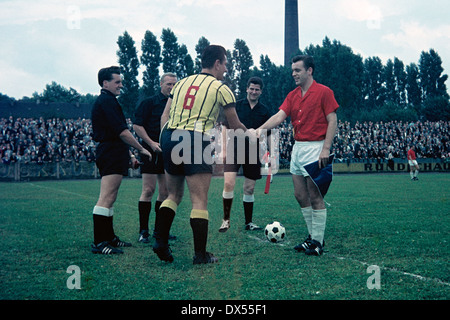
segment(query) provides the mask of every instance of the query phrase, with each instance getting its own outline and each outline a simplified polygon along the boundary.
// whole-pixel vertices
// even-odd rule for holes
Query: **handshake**
[[[267,135],[267,131],[266,129],[262,129],[258,128],[256,129],[248,129],[245,133],[246,137],[248,137],[250,142],[255,143],[257,142],[257,140]]]

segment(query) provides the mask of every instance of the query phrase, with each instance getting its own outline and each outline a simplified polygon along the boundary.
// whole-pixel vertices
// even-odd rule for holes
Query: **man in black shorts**
[[[156,184],[158,181],[158,196],[156,200],[154,209],[155,213],[159,212],[159,207],[168,195],[164,173],[164,166],[161,148],[159,138],[161,126],[160,122],[162,114],[166,105],[170,92],[177,81],[177,76],[173,73],[166,73],[162,75],[160,83],[161,88],[159,93],[142,101],[136,110],[133,128],[136,133],[142,140],[142,144],[152,155],[151,161],[146,157],[142,157],[142,163],[140,168],[142,177],[142,192],[138,203],[139,221],[140,228],[139,231],[139,242],[149,243],[149,217],[152,205],[151,201],[156,188]]]
[[[261,164],[259,156],[259,143],[250,145],[248,139],[244,139],[233,135],[230,137],[227,133],[227,127],[225,124],[222,131],[223,136],[224,174],[223,205],[223,222],[218,232],[226,232],[230,227],[230,216],[237,174],[242,165],[243,170],[243,174],[245,178],[243,186],[243,202],[245,221],[245,230],[260,230],[261,228],[252,222],[253,215],[254,193],[255,184],[257,180],[261,179]],[[236,112],[241,122],[248,128],[256,129],[267,121],[272,116],[268,108],[259,101],[263,87],[263,82],[261,78],[257,77],[253,77],[248,80],[247,87],[247,97],[236,102]],[[239,156],[245,154],[245,158],[241,160]],[[230,150],[231,146],[234,149]]]
[[[116,98],[120,93],[122,87],[122,81],[119,67],[112,66],[100,70],[98,74],[98,83],[102,87],[101,93],[95,102],[92,109],[92,118],[93,140],[99,143],[96,149],[96,162],[101,178],[100,194],[97,202],[93,210],[94,240],[92,247],[92,253],[109,254],[124,253],[117,247],[124,247],[131,246],[131,244],[120,240],[114,233],[113,222],[113,205],[116,200],[118,192],[123,176],[127,176],[130,164],[135,167],[138,161],[132,156],[128,146],[134,147],[144,156],[151,157],[150,153],[140,145],[129,130],[126,120],[121,107]]]
[[[168,242],[169,232],[179,204],[184,194],[184,186],[186,181],[190,194],[192,208],[190,215],[190,225],[193,233],[194,251],[193,264],[216,263],[218,258],[206,251],[209,218],[207,206],[208,202],[208,192],[212,175],[211,150],[207,150],[210,143],[209,131],[213,130],[221,109],[229,124],[230,128],[248,130],[239,120],[235,110],[235,98],[233,93],[226,85],[221,82],[227,69],[227,61],[226,50],[221,46],[209,45],[202,54],[202,72],[188,77],[181,80],[174,86],[161,119],[161,123],[166,123],[166,127],[162,130],[161,139],[168,190],[169,194],[162,204],[158,213],[156,229],[157,237],[152,249],[162,261],[172,262],[173,258]]]

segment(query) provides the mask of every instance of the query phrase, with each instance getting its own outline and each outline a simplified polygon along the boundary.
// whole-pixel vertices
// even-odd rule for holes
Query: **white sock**
[[[311,236],[312,232],[312,215],[313,211],[311,206],[307,207],[301,208],[302,213],[307,226],[308,231]]]
[[[223,198],[226,199],[233,199],[234,195],[234,191],[227,192],[223,191]]]
[[[413,171],[410,171],[410,176],[412,180],[414,176],[414,175]]]
[[[104,207],[98,206],[94,206],[93,213],[94,214],[103,216],[108,217],[110,216],[110,209]]]
[[[311,237],[312,239],[317,241],[321,244],[323,244],[323,242],[326,224],[327,210],[328,209],[323,209],[319,210],[312,210],[312,230]]]

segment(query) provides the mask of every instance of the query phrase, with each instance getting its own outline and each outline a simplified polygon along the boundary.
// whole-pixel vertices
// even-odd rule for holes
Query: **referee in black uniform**
[[[113,222],[113,208],[123,176],[127,176],[131,159],[131,165],[136,167],[137,161],[129,150],[129,146],[134,147],[144,156],[151,157],[150,153],[140,145],[128,129],[127,123],[121,107],[116,98],[120,93],[123,86],[119,67],[114,66],[100,69],[98,73],[98,82],[102,89],[100,94],[93,106],[91,116],[92,120],[93,138],[98,144],[96,151],[96,162],[101,178],[100,196],[93,210],[94,240],[92,247],[92,253],[109,254],[124,253],[117,248],[131,246],[131,244],[120,240],[114,233]]]
[[[173,73],[165,73],[161,76],[160,85],[160,91],[155,95],[142,101],[137,108],[135,114],[135,119],[133,124],[133,128],[136,133],[142,140],[142,145],[152,154],[152,158],[142,157],[140,167],[142,178],[142,191],[138,202],[139,222],[139,242],[149,243],[149,217],[152,206],[151,200],[156,189],[156,184],[158,181],[158,195],[154,206],[155,214],[159,213],[159,208],[161,204],[166,198],[168,194],[164,172],[164,165],[159,138],[161,127],[160,123],[161,117],[167,102],[170,92],[177,81],[177,76]]]
[[[234,194],[234,190],[238,171],[242,167],[245,179],[243,186],[243,204],[245,220],[245,230],[260,230],[261,228],[253,223],[254,188],[257,180],[261,179],[261,165],[259,151],[259,143],[250,146],[249,140],[244,137],[240,137],[236,136],[228,137],[227,132],[227,125],[225,124],[222,132],[224,141],[223,144],[223,154],[225,158],[224,171],[223,206],[224,215],[222,224],[218,232],[226,232],[230,227],[230,215]],[[236,102],[236,111],[240,121],[249,129],[254,129],[258,128],[268,120],[272,115],[267,107],[259,101],[263,88],[263,82],[261,78],[257,77],[251,77],[247,83],[247,97]],[[256,152],[252,153],[251,150],[255,146]],[[228,151],[227,145],[234,148]],[[244,155],[244,159],[240,159],[241,155]],[[241,151],[242,146],[245,147]]]

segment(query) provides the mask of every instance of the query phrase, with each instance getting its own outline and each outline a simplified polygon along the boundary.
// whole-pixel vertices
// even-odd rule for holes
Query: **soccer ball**
[[[272,222],[274,223],[269,224],[265,227],[265,231],[264,231],[266,236],[269,241],[275,243],[283,241],[286,235],[286,233],[285,229],[283,225],[276,221]]]

